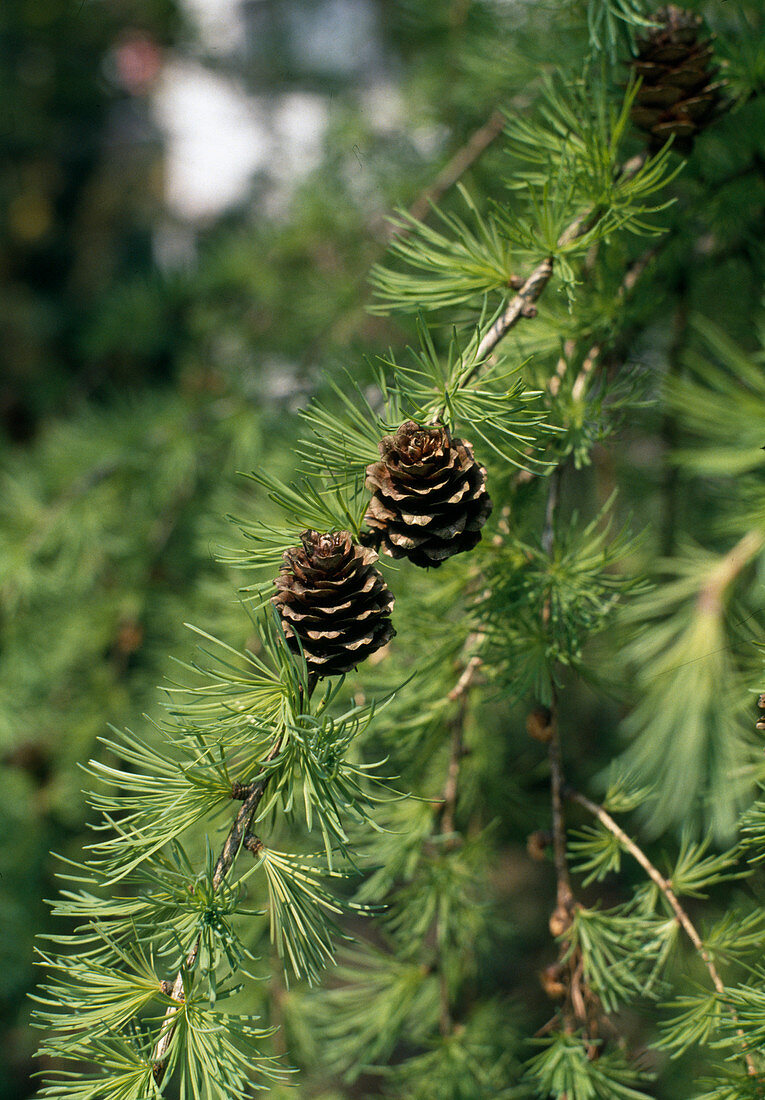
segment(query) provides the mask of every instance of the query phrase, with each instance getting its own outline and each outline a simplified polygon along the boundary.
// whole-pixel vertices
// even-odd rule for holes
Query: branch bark
[[[559,712],[557,692],[553,683],[550,710],[550,736],[548,748],[551,782],[551,798],[553,853],[556,876],[556,907],[550,919],[550,928],[553,935],[558,936],[570,925],[574,899],[569,876],[566,852],[566,833],[563,797],[564,778],[559,730]],[[555,532],[555,521],[564,466],[558,465],[550,476],[541,542],[542,549],[550,557],[554,548]],[[544,627],[548,626],[550,614],[549,597],[545,602],[542,614]]]
[[[537,315],[535,304],[549,282],[554,270],[554,256],[549,256],[540,261],[518,290],[505,309],[483,336],[476,351],[475,363],[463,380],[462,385],[466,385],[476,377],[486,359],[506,335],[523,318],[532,318]],[[589,210],[576,217],[558,238],[557,247],[563,248],[572,243],[596,225],[603,214],[598,210]],[[620,178],[630,178],[639,172],[646,160],[646,154],[641,154],[628,160],[617,173]]]
[[[719,614],[724,595],[727,589],[740,573],[765,546],[765,533],[759,530],[753,530],[746,533],[739,541],[712,569],[698,597],[699,610],[714,614]]]

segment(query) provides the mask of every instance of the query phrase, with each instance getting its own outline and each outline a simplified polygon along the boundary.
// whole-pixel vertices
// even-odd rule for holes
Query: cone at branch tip
[[[370,531],[369,541],[394,558],[406,557],[416,565],[435,568],[455,554],[472,549],[480,540],[482,528],[491,513],[492,505],[486,489],[486,470],[475,461],[470,443],[451,436],[445,425],[421,426],[410,420],[402,424],[395,434],[384,437],[379,445],[381,459],[367,468],[366,486],[373,493],[365,518]]]
[[[718,70],[712,63],[713,51],[711,38],[700,39],[702,17],[669,3],[653,14],[652,21],[658,25],[637,39],[637,55],[631,63],[632,71],[641,81],[631,111],[632,122],[649,135],[649,151],[657,152],[670,137],[674,137],[674,150],[686,156],[691,152],[695,136],[712,120],[722,104],[724,82],[714,80]]]
[[[302,649],[309,672],[322,677],[348,672],[388,642],[395,633],[390,619],[394,598],[374,563],[379,559],[374,550],[357,545],[348,531],[325,533],[307,530],[300,535],[302,545],[284,551],[282,569],[274,582],[278,590],[272,601],[280,616],[289,647],[296,653]]]

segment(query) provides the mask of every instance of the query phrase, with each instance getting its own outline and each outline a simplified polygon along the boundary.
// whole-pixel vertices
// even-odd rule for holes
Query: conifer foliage
[[[753,566],[765,562],[761,474],[765,416],[762,355],[695,319],[696,353],[671,370],[660,393],[630,346],[650,334],[656,297],[640,298],[644,280],[659,277],[662,247],[680,248],[706,194],[673,207],[686,168],[682,121],[700,98],[708,119],[718,99],[695,15],[592,0],[561,6],[581,36],[578,68],[535,86],[533,102],[507,114],[507,173],[492,196],[473,195],[467,186],[425,220],[403,215],[387,260],[375,267],[376,312],[409,320],[413,344],[328,385],[307,407],[292,480],[282,481],[259,459],[256,508],[238,522],[242,539],[228,559],[249,572],[242,596],[254,633],[244,653],[198,630],[204,655],[171,687],[166,723],[151,735],[115,731],[89,769],[96,823],[86,859],[70,861],[55,912],[70,922],[40,953],[47,975],[37,995],[45,1070],[42,1095],[80,1100],[232,1100],[259,1090],[286,1096],[292,1081],[323,1100],[361,1094],[429,1100],[638,1100],[653,1096],[731,1100],[758,1095],[765,1072],[765,993],[759,964],[765,931],[756,878],[765,846],[765,808],[755,789],[765,779],[752,702],[754,638],[743,657],[727,605],[737,597],[736,623],[755,620]],[[618,459],[638,425],[663,434],[672,458],[662,488],[664,559],[658,571],[618,504]],[[626,713],[622,752],[594,777],[576,709],[585,685],[605,702],[617,690]],[[504,841],[528,828],[550,935],[510,917],[513,874]],[[632,129],[651,83],[646,65],[668,65],[653,87],[678,87],[684,113],[650,121],[651,150]],[[715,495],[716,518],[677,540],[678,473]],[[501,949],[526,936],[520,951],[544,959],[542,975],[504,973]],[[760,88],[739,57],[738,107],[753,102]],[[619,75],[630,47],[645,68],[625,90]],[[723,908],[693,908],[725,883]],[[650,530],[650,510],[635,490],[637,517]],[[682,51],[656,56],[660,37]]]

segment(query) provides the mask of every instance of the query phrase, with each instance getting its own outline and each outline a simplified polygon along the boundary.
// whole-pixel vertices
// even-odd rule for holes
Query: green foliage
[[[718,993],[705,991],[694,995],[687,995],[676,999],[668,1006],[674,1015],[663,1024],[662,1035],[656,1045],[672,1051],[675,1056],[692,1046],[704,1045],[717,1036],[719,1026],[723,1017],[723,1010]]]
[[[616,59],[618,47],[624,43],[623,31],[625,27],[643,29],[651,26],[651,19],[647,15],[647,7],[643,0],[587,0],[587,24],[592,51],[601,51],[607,54],[612,61]]]
[[[474,228],[461,218],[437,207],[432,211],[446,231],[441,232],[405,213],[392,223],[400,231],[390,246],[390,256],[416,271],[416,275],[377,264],[372,270],[370,280],[378,299],[373,308],[378,312],[405,308],[415,313],[427,308],[438,309],[475,301],[482,295],[505,294],[515,274],[511,242],[501,232],[496,220],[484,218],[465,187],[459,184],[458,189]]]
[[[688,374],[668,381],[667,397],[671,407],[682,412],[684,422],[693,437],[693,443],[677,451],[676,461],[702,475],[735,477],[759,471],[765,463],[761,441],[764,433],[765,385],[762,368],[765,353],[762,349],[754,356],[748,355],[712,323],[698,316],[694,321],[694,327],[701,337],[706,351],[715,358],[712,362],[695,351],[687,355]],[[739,429],[734,442],[725,428],[732,416],[738,419]],[[765,347],[765,335],[760,335],[761,345]]]
[[[176,1073],[181,1097],[244,1096],[252,1074],[273,1076],[269,1061],[259,1055],[256,1044],[269,1035],[249,1017],[219,1013],[215,1006],[238,990],[235,978],[253,957],[235,927],[242,917],[269,914],[271,940],[297,976],[314,980],[333,957],[332,928],[325,914],[340,912],[323,879],[342,876],[330,866],[333,850],[348,843],[342,820],[347,813],[365,821],[368,801],[362,785],[368,766],[348,760],[352,741],[376,711],[374,702],[332,712],[338,687],[326,689],[317,702],[310,701],[305,664],[292,656],[281,635],[267,620],[259,629],[262,656],[241,655],[203,634],[217,649],[214,675],[206,674],[207,701],[200,707],[200,686],[191,692],[189,713],[174,699],[165,737],[174,750],[172,756],[127,732],[107,744],[125,763],[120,768],[94,760],[90,774],[118,789],[115,793],[96,791],[91,800],[111,836],[90,846],[94,854],[87,864],[75,864],[69,878],[92,889],[65,892],[55,911],[81,922],[73,934],[54,937],[57,953],[42,953],[40,961],[60,979],[39,998],[38,1024],[55,1031],[44,1051],[74,1062],[87,1058],[101,1068],[101,1077],[83,1097],[119,1096],[112,1088],[144,1087],[155,1059],[150,1056],[164,1027],[155,1008],[172,1003],[161,985],[161,971],[183,974],[184,1000],[173,1012],[167,1074]],[[300,804],[308,832],[318,826],[324,837],[330,867],[312,864],[310,858],[284,855],[259,841],[255,866],[235,879],[221,879],[208,837],[204,870],[197,874],[179,839],[193,834],[232,799],[233,773],[241,783],[270,781],[270,790],[251,822],[261,831],[278,806],[288,817]],[[259,876],[264,883],[264,908],[254,912],[244,907],[246,882]],[[124,885],[124,896],[108,896],[114,885]],[[218,717],[232,718],[221,733]],[[133,1034],[140,1019],[144,1037]]]
[[[652,592],[635,599],[626,615],[627,622],[639,624],[639,631],[625,649],[625,658],[634,665],[640,700],[622,727],[632,742],[623,759],[652,790],[642,810],[653,833],[687,820],[703,821],[720,838],[730,837],[738,816],[750,797],[756,746],[751,723],[745,722],[745,682],[737,669],[723,603],[714,597],[716,579],[720,575],[720,559],[691,547],[686,554],[671,561],[674,576]]]
[[[386,1063],[403,1034],[412,1043],[425,1042],[438,1020],[438,977],[416,961],[408,961],[369,947],[352,950],[336,972],[341,985],[337,988],[322,991],[309,1001],[305,1010],[319,1027],[321,1056],[332,1059],[329,1065],[348,1080],[355,1080],[367,1067]],[[370,1005],[374,1006],[374,1012],[368,1011]]]
[[[600,997],[607,1012],[614,1012],[622,1005],[641,996],[657,996],[657,977],[678,937],[678,926],[673,918],[654,918],[630,905],[611,911],[581,908],[576,910],[571,928],[567,934],[569,952],[581,952],[587,985]]]
[[[602,629],[623,594],[637,588],[637,580],[617,570],[619,565],[632,551],[634,544],[626,527],[615,535],[611,534],[612,518],[608,516],[613,501],[606,504],[600,514],[583,527],[574,515],[554,542],[552,550],[510,538],[486,570],[489,586],[480,614],[493,654],[493,666],[510,680],[519,697],[532,692],[547,701],[550,693],[549,670],[557,664],[579,668],[583,660],[583,648],[589,636]],[[540,630],[543,608],[548,620],[544,630]]]
[[[179,389],[58,416],[25,454],[9,455],[2,507],[2,825],[20,840],[2,859],[14,936],[30,923],[20,884],[49,842],[63,855],[64,883],[40,960],[47,972],[37,1000],[46,1095],[109,1100],[289,1095],[288,1062],[299,1068],[298,1091],[317,1100],[347,1100],[351,1095],[559,1100],[754,1096],[764,1048],[758,862],[765,843],[765,811],[752,797],[764,775],[750,701],[762,597],[761,358],[750,323],[762,276],[757,103],[758,42],[736,41],[735,17],[714,13],[735,80],[738,111],[704,133],[682,171],[672,147],[644,160],[628,122],[634,95],[614,66],[649,13],[637,0],[543,6],[398,0],[384,7],[385,70],[401,83],[401,133],[376,131],[358,76],[321,74],[293,41],[316,5],[292,1],[253,8],[253,48],[270,55],[243,77],[266,99],[262,74],[320,97],[331,118],[323,163],[271,223],[238,216],[199,244],[198,270],[115,286],[98,324],[78,337],[89,356],[128,363],[169,352]],[[486,467],[495,510],[479,547],[430,573],[400,563],[388,573],[396,596],[396,641],[344,680],[315,686],[266,607],[283,553],[306,529],[364,531],[366,466],[378,459],[380,439],[408,417],[465,435]],[[404,208],[500,100],[509,130],[422,219],[401,213],[388,259],[374,266],[374,320],[361,320],[360,275],[374,258],[369,233],[394,201]],[[549,257],[553,275],[499,344],[489,337],[520,285]],[[629,841],[603,818],[581,825],[577,795],[611,777],[605,810],[632,815]],[[555,945],[546,933],[562,855],[567,840],[573,899],[570,925]],[[87,758],[96,821],[82,857],[77,786],[65,763]],[[524,713],[542,702],[553,707],[561,758],[524,734]],[[546,860],[550,778],[562,775],[557,815],[577,825]],[[211,561],[221,513],[237,515],[243,543]],[[47,746],[54,778],[35,790],[27,730]],[[547,1005],[536,982],[554,956],[564,999]],[[171,650],[178,654],[159,716],[149,694]],[[169,624],[192,619],[204,652],[192,656]],[[151,704],[146,727],[93,742],[109,719],[116,732]],[[226,564],[246,568],[244,601],[236,601]],[[647,1072],[635,1052],[653,1045],[670,1051]],[[161,1091],[154,1071],[163,1034],[169,1045]],[[240,831],[230,826],[257,791],[256,805]],[[237,488],[220,472],[255,469]],[[287,414],[304,402],[302,436]],[[742,809],[746,850],[733,844]]]
[[[555,260],[557,274],[570,290],[578,279],[572,261],[584,255],[595,243],[611,238],[618,229],[641,235],[659,232],[650,217],[668,206],[668,200],[653,201],[681,168],[670,166],[668,150],[628,168],[622,164],[623,150],[635,88],[629,90],[617,110],[601,78],[590,76],[580,83],[561,79],[545,83],[545,99],[537,117],[516,113],[508,119],[507,148],[513,159],[513,174],[507,181],[511,199],[493,203],[489,216],[483,214],[465,188],[459,188],[470,221],[440,210],[437,216],[448,232],[439,232],[407,214],[397,222],[399,230],[408,230],[392,242],[391,255],[409,268],[403,271],[378,264],[371,273],[382,311],[456,308],[465,303],[476,304],[485,295],[506,297],[520,270],[549,256]]]
[[[507,1006],[489,1002],[483,1006],[466,1021],[464,1028],[434,1043],[432,1049],[405,1061],[402,1065],[390,1068],[386,1074],[388,1083],[384,1093],[390,1096],[405,1095],[417,1100],[475,1100],[489,1095],[500,1100],[521,1100],[529,1095],[525,1085],[518,1084],[521,1074],[517,1036],[510,1027],[498,1026],[498,1022],[506,1016]]]
[[[646,1075],[627,1065],[617,1052],[611,1052],[597,1058],[590,1058],[581,1037],[559,1033],[544,1041],[544,1049],[528,1063],[528,1076],[535,1088],[534,1095],[540,1098],[565,1095],[573,1100],[643,1100],[650,1094],[632,1087],[646,1080]]]

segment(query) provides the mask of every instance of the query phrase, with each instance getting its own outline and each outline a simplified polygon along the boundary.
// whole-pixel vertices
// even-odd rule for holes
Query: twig
[[[671,407],[665,409],[658,433],[663,446],[663,453],[660,495],[661,506],[660,539],[660,552],[662,557],[670,558],[675,550],[675,541],[678,507],[681,498],[680,485],[680,469],[672,460],[671,456],[677,445],[679,437],[679,421],[677,411]],[[689,295],[686,275],[682,271],[677,284],[677,303],[673,320],[673,334],[667,354],[667,380],[670,384],[678,380],[682,373],[682,354],[686,340],[689,318]]]
[[[447,775],[442,796],[440,831],[442,835],[448,838],[454,834],[455,828],[455,817],[460,766],[464,751],[464,725],[466,709],[466,696],[464,691],[458,697],[459,704],[457,712],[451,720],[451,748]]]
[[[474,377],[485,359],[523,316],[529,318],[536,315],[535,303],[547,285],[553,273],[553,257],[547,257],[537,265],[511,300],[505,309],[483,336],[476,351],[476,362],[462,384],[467,385]]]
[[[459,842],[455,834],[455,818],[461,762],[465,754],[464,741],[464,730],[469,691],[475,681],[478,670],[482,663],[481,658],[474,654],[467,662],[457,682],[447,695],[448,701],[459,704],[450,722],[451,734],[451,744],[449,762],[441,800],[439,830],[445,851],[456,847]],[[439,996],[440,1002],[439,1025],[442,1036],[448,1036],[453,1028],[447,975],[439,960]],[[438,914],[434,921],[436,949],[440,957],[441,951],[441,922]]]
[[[548,753],[550,767],[553,853],[556,876],[556,907],[550,919],[551,932],[558,937],[570,924],[574,898],[571,888],[566,855],[566,833],[562,794],[564,783],[558,716],[558,703],[557,692],[553,683],[550,710]],[[560,463],[550,476],[541,544],[546,555],[551,556],[554,547],[555,529],[555,519],[564,467]],[[549,595],[545,600],[542,613],[543,625],[548,626],[550,615]]]
[[[232,866],[245,842],[251,824],[262,799],[272,773],[268,771],[251,785],[224,843],[213,872],[213,888],[216,892]],[[201,934],[196,940],[177,975],[170,994],[175,1003],[167,1007],[160,1035],[153,1054],[153,1075],[157,1084],[161,1084],[166,1071],[168,1052],[175,1032],[178,1007],[184,1000],[184,975],[190,972],[195,965],[201,944]],[[266,758],[266,764],[274,759],[281,749],[283,738],[281,733],[275,740]],[[313,674],[309,677],[307,694],[309,698],[316,684],[316,678]],[[243,792],[240,784],[234,786],[234,797],[239,797]]]
[[[461,382],[463,386],[472,381],[479,372],[485,360],[513,327],[523,318],[533,318],[537,313],[535,304],[552,277],[554,265],[554,256],[548,256],[537,265],[499,316],[482,338],[476,351],[474,365]],[[558,248],[564,248],[593,228],[602,216],[602,210],[594,209],[581,214],[571,222],[557,240]],[[628,179],[635,175],[645,163],[646,154],[630,158],[617,173],[619,178]]]
[[[565,793],[567,798],[585,808],[605,826],[619,841],[623,848],[632,855],[663,894],[671,908],[679,924],[683,928],[706,967],[716,992],[720,995],[735,1025],[737,1034],[744,1045],[744,1056],[748,1073],[753,1076],[757,1076],[757,1070],[751,1054],[747,1048],[745,1036],[739,1024],[739,1020],[734,1006],[725,1001],[726,991],[713,960],[688,914],[679,901],[669,880],[664,877],[632,839],[625,833],[604,808],[577,791],[569,789]]]
[[[475,682],[478,669],[482,666],[482,658],[474,654],[467,663],[456,684],[449,692],[447,697],[450,702],[455,702],[461,698]],[[482,641],[484,637],[483,633],[474,636],[477,641]]]
[[[236,859],[266,789],[271,773],[269,772],[253,784],[239,811],[229,832],[216,862],[213,874],[213,890],[217,890]],[[178,1005],[184,1001],[184,975],[193,969],[201,946],[201,935],[199,935],[177,975],[170,994],[175,1004],[167,1007],[161,1033],[153,1054],[153,1075],[157,1084],[162,1083],[167,1065],[166,1059],[175,1030]],[[283,739],[281,734],[274,742],[266,758],[267,763],[278,755]]]
[[[668,238],[665,237],[660,243],[649,248],[629,266],[617,292],[617,299],[622,301],[629,296],[646,269],[661,250]],[[596,342],[589,349],[572,386],[572,398],[577,401],[583,394],[587,380],[597,366],[603,351],[602,345]],[[568,339],[564,346],[564,353],[559,360],[555,371],[548,383],[548,389],[552,396],[557,396],[567,371],[569,361],[576,351],[576,342]]]
[[[557,694],[554,688],[551,704],[551,735],[548,747],[551,781],[553,856],[556,875],[556,908],[550,920],[551,930],[557,937],[570,925],[574,898],[570,883],[566,852],[566,830],[563,803],[564,776],[558,722],[558,705]]]
[[[443,850],[451,850],[457,846],[459,840],[454,836],[455,828],[455,817],[460,767],[464,751],[463,731],[467,701],[465,688],[458,696],[458,709],[451,721],[451,745],[449,761],[440,808],[440,821],[438,831],[443,839]],[[441,1035],[445,1037],[452,1033],[453,1023],[447,974],[442,959],[442,921],[438,912],[434,919],[433,926],[438,963],[439,989],[439,1028]]]
[[[553,550],[555,529],[555,515],[558,503],[560,487],[564,467],[560,463],[550,475],[543,530],[541,537],[541,545],[545,554],[550,556]],[[549,614],[549,607],[545,608],[545,622]]]
[[[482,658],[475,653],[466,663],[455,685],[448,693],[446,698],[450,702],[460,704],[450,723],[452,736],[449,766],[442,796],[440,814],[441,818],[440,831],[442,835],[453,834],[457,795],[457,787],[461,760],[465,754],[463,736],[467,705],[467,696],[471,687],[475,684],[479,670],[482,666]],[[478,644],[486,637],[482,632],[469,636],[468,645]]]

